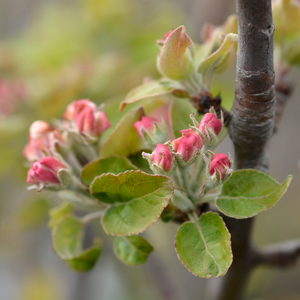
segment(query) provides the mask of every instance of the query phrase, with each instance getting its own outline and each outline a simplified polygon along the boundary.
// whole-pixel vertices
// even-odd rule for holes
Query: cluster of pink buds
[[[224,154],[215,154],[208,150],[205,152],[205,148],[207,149],[217,144],[219,135],[222,129],[223,121],[217,118],[215,112],[212,107],[209,113],[205,114],[200,123],[199,123],[192,117],[195,126],[185,130],[181,130],[180,132],[182,136],[174,140],[164,144],[158,143],[154,151],[150,154],[145,152],[142,154],[144,158],[148,160],[150,167],[155,174],[172,175],[177,166],[184,168],[193,164],[202,152],[203,158],[206,164],[206,173],[207,177],[206,188],[210,189],[220,184],[229,178],[232,172],[231,168],[232,162],[230,153],[228,157]],[[154,130],[155,119],[144,117],[141,122],[136,122],[135,126],[140,136],[142,135],[141,130],[145,134]]]
[[[201,123],[198,123],[193,114],[190,116],[194,124],[191,128],[201,136],[203,140],[204,144],[207,148],[214,147],[218,142],[219,141],[218,136],[220,133],[222,129],[223,125],[223,114],[221,110],[221,120],[217,118],[216,113],[213,107],[212,106],[209,113],[206,113],[200,122]]]
[[[86,156],[89,161],[92,149],[97,157],[97,150],[95,145],[89,145],[85,143],[78,145],[76,143],[79,139],[82,143],[82,137],[89,142],[98,141],[101,135],[110,125],[104,112],[98,110],[96,104],[88,100],[79,100],[73,102],[68,106],[64,116],[65,121],[62,126],[58,129],[43,121],[35,121],[30,127],[28,137],[28,142],[23,151],[23,154],[28,161],[33,164],[28,173],[27,182],[33,184],[35,188],[39,187],[39,191],[45,187],[58,190],[66,188],[72,178],[72,167],[76,169],[77,174],[81,172],[82,166],[76,158],[76,151],[78,150],[80,155]],[[87,148],[85,152],[84,146]],[[95,149],[90,148],[95,146]]]
[[[163,116],[161,116],[160,120],[155,118],[144,116],[142,116],[141,121],[139,121],[135,122],[134,126],[137,131],[138,134],[148,147],[152,149],[158,144],[164,143],[166,141],[168,134],[168,129],[165,120]]]
[[[69,104],[66,111],[64,115],[64,119],[70,122],[70,129],[76,131],[89,142],[95,142],[100,135],[101,135],[111,126],[104,112],[99,108],[97,108],[96,104],[87,99],[81,99],[73,102]]]

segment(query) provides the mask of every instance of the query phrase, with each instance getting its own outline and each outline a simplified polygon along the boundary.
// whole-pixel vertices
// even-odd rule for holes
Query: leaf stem
[[[94,220],[95,219],[100,218],[103,214],[105,212],[101,211],[98,211],[88,214],[81,218],[81,222],[85,225]]]
[[[201,153],[197,159],[196,164],[196,170],[195,170],[191,186],[193,191],[196,191],[198,188],[201,175],[205,166],[205,164],[204,160],[202,156],[202,154]],[[206,152],[205,151],[204,147],[202,152]]]
[[[187,166],[185,167],[179,167],[179,169],[183,185],[183,187],[185,190],[187,194],[188,198],[193,199],[194,197],[194,195],[192,191],[189,178],[190,168],[192,166]]]

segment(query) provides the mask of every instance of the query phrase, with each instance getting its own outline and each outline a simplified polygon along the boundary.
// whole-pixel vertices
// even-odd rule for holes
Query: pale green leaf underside
[[[191,222],[184,222],[178,230],[175,239],[176,250],[179,258],[186,268],[195,275],[204,278],[209,278],[213,276],[218,277],[225,275],[232,261],[232,257],[230,235],[221,217],[217,214],[209,211],[208,213],[202,214],[199,220],[196,224]]]
[[[49,210],[49,213],[50,219],[48,224],[49,228],[53,228],[56,223],[63,217],[71,213],[73,209],[71,205],[69,203],[65,202],[64,202],[60,204],[60,205]]]
[[[102,175],[103,173],[107,173],[118,174],[122,172],[124,172],[128,170],[137,170],[137,167],[133,165],[130,161],[130,160],[125,157],[119,156],[113,155],[115,156],[108,157],[103,159],[99,159],[88,164],[83,168],[81,175],[81,179],[83,183],[87,186],[91,186],[90,185],[96,176]]]
[[[193,73],[194,67],[189,47],[192,43],[192,42],[185,32],[185,26],[180,26],[171,33],[166,40],[159,55],[158,60],[158,67],[161,74],[170,79],[177,80],[181,80],[188,79],[191,75]]]
[[[83,225],[81,221],[77,218],[70,215],[67,216],[56,224],[55,225],[52,231],[52,243],[53,249],[59,257],[65,261],[67,265],[77,271],[86,271],[92,268],[96,262],[101,252],[101,248],[102,244],[100,239],[96,238],[93,243],[92,247],[86,250],[82,251],[83,229]]]
[[[146,98],[155,97],[170,93],[174,88],[171,82],[165,81],[152,81],[152,82],[139,86],[131,91],[126,97],[124,101],[121,102],[120,107],[120,111],[123,111],[127,104],[133,103]]]
[[[172,197],[174,188],[173,181],[169,178],[164,176],[152,175],[147,174],[140,171],[128,171],[117,175],[109,174],[104,174],[96,178],[91,185],[91,191],[94,197],[101,201],[111,205],[104,215],[102,219],[104,230],[109,234],[123,236],[137,234],[145,230],[158,219],[164,207],[166,207],[170,198]]]
[[[71,216],[67,216],[54,227],[52,233],[52,242],[53,248],[57,255],[62,259],[72,259],[72,258],[80,255],[82,250],[81,243],[83,236],[82,224],[79,219]]]
[[[95,264],[98,258],[102,251],[102,243],[101,239],[97,238],[95,238],[93,242],[93,243],[92,247],[82,252],[79,256],[69,260],[65,260],[68,266],[75,270],[79,272],[87,271],[91,269]]]
[[[128,265],[133,266],[141,265],[145,263],[149,254],[153,251],[153,247],[143,238],[137,235],[133,235],[131,236],[117,237],[114,242],[114,251],[117,257],[124,263]]]
[[[270,176],[262,172],[254,170],[242,170],[234,172],[229,180],[223,184],[221,195],[217,198],[216,203],[219,210],[225,214],[231,217],[240,219],[244,218],[248,218],[256,215],[260,212],[272,207],[283,195],[286,191],[293,177],[289,175],[282,185],[277,182]]]

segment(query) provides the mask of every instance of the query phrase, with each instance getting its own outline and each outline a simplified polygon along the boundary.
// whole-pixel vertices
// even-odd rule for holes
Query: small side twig
[[[274,244],[258,249],[254,249],[253,264],[254,266],[263,265],[280,268],[285,268],[294,265],[300,257],[300,239],[295,239],[297,240],[292,240],[284,242]]]

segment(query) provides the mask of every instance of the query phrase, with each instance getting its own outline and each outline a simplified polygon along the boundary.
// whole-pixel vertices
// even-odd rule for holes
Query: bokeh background
[[[0,0],[0,300],[7,300],[172,300],[207,300],[217,284],[217,279],[202,280],[189,273],[178,260],[174,248],[174,238],[178,225],[158,221],[143,234],[156,249],[143,267],[127,267],[117,260],[112,251],[112,238],[105,235],[97,223],[92,224],[90,231],[99,234],[104,240],[104,249],[94,269],[88,273],[80,274],[71,271],[54,253],[51,247],[50,232],[47,227],[48,210],[57,203],[53,195],[26,191],[26,178],[27,166],[21,152],[27,140],[27,132],[30,125],[36,119],[50,121],[61,116],[68,103],[81,98],[88,98],[97,103],[106,102],[107,115],[113,124],[120,116],[117,107],[128,91],[141,83],[145,77],[159,78],[156,68],[156,57],[158,50],[155,41],[161,38],[165,32],[184,24],[190,37],[196,42],[200,42],[201,25],[208,21],[216,25],[222,24],[228,15],[235,12],[234,0],[4,0]],[[281,183],[289,173],[294,175],[291,187],[281,201],[272,209],[260,214],[257,218],[253,234],[254,243],[261,245],[300,237],[300,156],[299,121],[300,107],[298,96],[300,89],[300,71],[295,69],[290,76],[296,87],[287,107],[279,130],[270,143],[270,173]],[[266,300],[300,300],[300,261],[295,267],[287,270],[259,268],[252,275],[247,288],[247,299]],[[213,81],[214,91],[234,97],[234,66],[230,71]],[[217,150],[225,153],[233,150],[230,141],[227,137]]]

